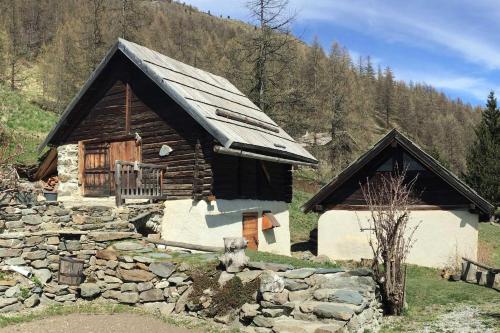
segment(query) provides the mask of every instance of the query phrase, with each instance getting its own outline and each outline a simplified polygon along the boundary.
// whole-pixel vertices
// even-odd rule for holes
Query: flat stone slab
[[[306,278],[310,276],[316,272],[316,268],[299,268],[301,269],[296,269],[287,271],[285,272],[284,277],[291,279],[302,279]]]
[[[153,263],[149,266],[149,270],[155,274],[161,277],[166,278],[170,277],[173,273],[175,271],[176,267],[174,264],[170,263]]]
[[[116,250],[123,251],[136,251],[141,249],[144,247],[143,245],[136,242],[124,241],[125,242],[120,242],[113,244],[113,246]]]
[[[290,319],[279,319],[275,320],[273,326],[272,325],[273,332],[280,333],[313,333],[320,327],[325,326],[325,324],[320,322],[313,322],[300,320]]]
[[[316,269],[315,274],[333,274],[343,272],[345,272],[345,270],[341,268],[318,268],[320,269]]]
[[[116,240],[132,238],[140,238],[141,236],[140,234],[133,232],[90,232],[87,236],[89,239],[95,241],[100,242]]]
[[[124,270],[126,269],[118,269],[117,271],[119,276],[123,281],[128,282],[144,282],[152,280],[155,276],[153,273],[144,270],[138,269]]]
[[[339,320],[348,321],[354,315],[354,311],[350,308],[346,306],[329,303],[320,303],[313,308],[313,313],[320,318],[331,318]]]
[[[295,268],[291,265],[285,264],[272,263],[262,262],[249,262],[248,264],[247,262],[247,267],[253,269],[265,270],[269,270],[277,272],[282,272],[294,269]]]
[[[363,298],[361,294],[357,291],[344,289],[332,289],[322,288],[314,291],[314,298],[320,301],[326,301],[340,303],[345,303],[355,305],[361,305],[363,302]]]

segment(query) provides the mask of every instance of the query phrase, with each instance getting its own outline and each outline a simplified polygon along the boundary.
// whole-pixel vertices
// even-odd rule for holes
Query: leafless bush
[[[11,191],[12,189],[16,188],[18,179],[18,175],[15,169],[12,165],[16,157],[21,153],[23,149],[21,145],[14,142],[13,138],[6,132],[0,124],[0,195],[4,194]]]
[[[400,315],[404,306],[405,272],[405,264],[407,257],[414,242],[413,237],[418,225],[413,227],[408,226],[410,214],[409,208],[415,201],[413,193],[413,188],[416,178],[407,182],[406,171],[379,176],[371,182],[367,181],[365,185],[361,185],[363,195],[371,213],[370,228],[373,232],[375,237],[370,237],[369,243],[374,255],[373,266],[374,274],[380,285],[382,298],[387,314]]]

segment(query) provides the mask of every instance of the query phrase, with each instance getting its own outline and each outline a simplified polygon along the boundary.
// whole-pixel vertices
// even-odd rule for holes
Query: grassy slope
[[[495,267],[500,268],[500,224],[496,224],[494,225],[490,223],[481,223],[479,226],[479,240],[483,249],[485,249],[488,254],[489,264]]]
[[[16,142],[20,143],[24,149],[22,154],[17,157],[17,162],[30,163],[36,161],[37,155],[36,148],[45,137],[48,132],[55,123],[58,117],[53,113],[43,110],[37,106],[29,102],[29,99],[20,92],[14,92],[7,88],[0,85],[0,122],[14,138]]]

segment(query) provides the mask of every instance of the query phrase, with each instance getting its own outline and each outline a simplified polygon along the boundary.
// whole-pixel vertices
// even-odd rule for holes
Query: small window
[[[279,227],[280,225],[275,216],[269,211],[264,211],[262,217],[262,230],[264,231],[272,229],[276,227]]]
[[[377,171],[387,172],[391,172],[393,169],[393,161],[392,157],[390,158],[389,158],[384,162],[377,168]]]
[[[422,171],[426,169],[418,162],[410,156],[408,154],[404,153],[403,156],[403,161],[405,170],[412,171]]]

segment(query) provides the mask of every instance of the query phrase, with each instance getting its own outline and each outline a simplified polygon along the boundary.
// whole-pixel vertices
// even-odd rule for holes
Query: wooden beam
[[[255,159],[279,163],[297,165],[304,165],[312,167],[317,167],[317,164],[288,159],[260,154],[248,152],[242,150],[227,148],[220,146],[216,145],[214,148],[214,152],[216,153],[233,156],[237,156],[246,158]]]
[[[126,134],[130,134],[131,113],[131,89],[129,84],[127,81],[126,85],[125,94],[125,130]]]
[[[146,241],[155,244],[159,245],[163,245],[176,247],[188,249],[193,250],[208,252],[220,252],[224,251],[224,247],[207,246],[187,243],[172,241],[161,240],[157,240],[146,238],[143,239]]]

